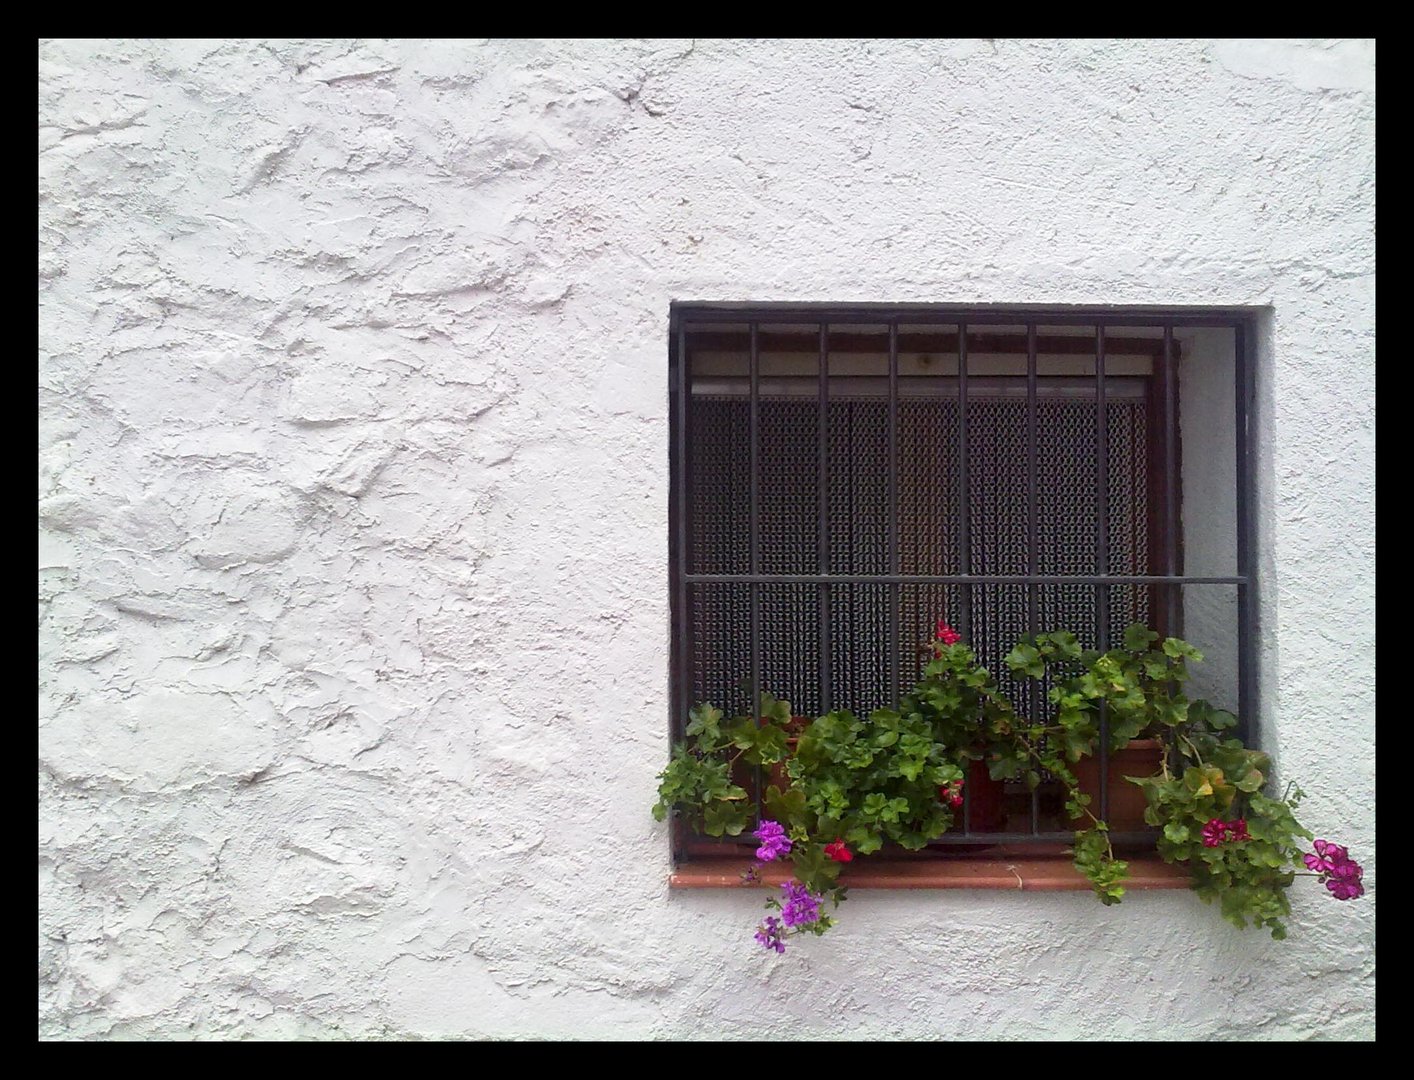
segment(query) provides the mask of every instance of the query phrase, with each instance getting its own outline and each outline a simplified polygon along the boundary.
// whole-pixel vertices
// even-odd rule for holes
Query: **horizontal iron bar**
[[[1075,831],[1009,832],[977,832],[967,833],[959,831],[949,833],[929,842],[928,847],[987,844],[1074,843]],[[1123,845],[1152,844],[1159,834],[1156,829],[1147,831],[1111,832],[1108,837],[1112,843]],[[756,847],[760,842],[745,834],[737,837],[723,838],[724,842],[735,844],[745,847]]]
[[[1167,308],[1151,306],[1109,307],[1025,305],[980,308],[953,304],[818,304],[672,301],[669,312],[674,319],[708,323],[751,321],[766,323],[828,321],[843,324],[876,324],[905,319],[914,320],[965,319],[970,326],[1027,323],[1053,325],[1160,326],[1165,323],[1180,325],[1234,326],[1249,323],[1264,309],[1257,307],[1203,307]]]
[[[921,585],[956,584],[986,585],[991,584],[1088,585],[1158,584],[1242,586],[1248,581],[1244,576],[1207,577],[1175,575],[1124,575],[1086,576],[1042,575],[942,575],[786,574],[750,573],[736,574],[714,573],[687,573],[684,580],[694,584],[796,584]]]
[[[929,846],[946,846],[982,843],[1041,843],[1074,842],[1075,830],[1068,831],[1016,832],[997,832],[949,833],[930,842]],[[1159,832],[1155,830],[1140,832],[1114,832],[1106,834],[1113,844],[1130,844],[1153,843]]]
[[[857,398],[884,398],[889,392],[888,379],[876,376],[829,376],[832,400],[845,401]],[[903,375],[898,390],[898,398],[918,399],[957,395],[957,376],[919,375]],[[1027,398],[1029,389],[1021,379],[1004,377],[968,375],[969,399]],[[1037,397],[1049,400],[1055,398],[1083,398],[1093,402],[1095,394],[1095,380],[1088,376],[1046,376],[1037,386]],[[818,397],[819,379],[814,376],[765,376],[768,381],[759,386],[760,397]],[[750,382],[744,378],[706,376],[694,380],[690,391],[694,398],[716,396],[747,397]],[[1109,400],[1144,400],[1148,394],[1148,378],[1144,376],[1108,376]]]
[[[804,328],[760,334],[760,352],[812,354],[817,350],[818,332]],[[957,355],[959,344],[957,332],[900,332],[898,339],[900,353],[934,353]],[[1025,356],[1027,349],[1026,335],[977,333],[968,334],[968,349],[974,353],[1016,354]],[[704,330],[694,333],[691,343],[694,351],[715,352],[745,351],[748,334],[745,330]],[[1094,337],[1089,336],[1044,336],[1038,338],[1038,353],[1090,357],[1095,355]],[[878,334],[846,332],[830,335],[831,354],[884,352]],[[1146,355],[1157,357],[1162,354],[1163,339],[1111,337],[1108,342],[1110,355]]]

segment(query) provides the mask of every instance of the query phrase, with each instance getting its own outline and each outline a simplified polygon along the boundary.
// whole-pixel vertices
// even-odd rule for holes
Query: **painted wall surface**
[[[40,56],[40,802],[39,1030],[43,1037],[518,1037],[1365,1038],[1374,1036],[1374,48],[1371,42],[44,42]],[[1369,897],[1340,905],[1315,886],[1297,893],[1289,942],[1234,930],[1187,892],[1136,894],[1108,910],[1085,894],[858,892],[830,936],[769,956],[751,942],[759,892],[669,892],[667,831],[647,814],[668,749],[667,316],[670,299],[1266,305],[1259,377],[1263,740],[1309,794],[1304,818],[1364,860]]]
[[[1181,539],[1183,572],[1193,576],[1237,575],[1236,422],[1236,334],[1229,328],[1195,328],[1191,332],[1175,333],[1181,359],[1178,365],[1181,481]],[[1236,713],[1239,709],[1239,614],[1236,587],[1225,585],[1191,585],[1182,590],[1183,637],[1203,652],[1205,660],[1191,669],[1188,693]]]

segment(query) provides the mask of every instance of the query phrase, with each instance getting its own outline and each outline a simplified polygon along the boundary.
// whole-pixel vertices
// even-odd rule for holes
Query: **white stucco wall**
[[[61,42],[40,45],[40,804],[39,1033],[54,1038],[311,1036],[1368,1038],[1374,1035],[1374,54],[1369,42]],[[666,831],[647,814],[667,746],[667,313],[670,299],[1270,305],[1260,375],[1264,740],[1310,794],[1303,817],[1364,860],[1371,895],[1352,905],[1298,890],[1290,942],[1234,930],[1187,892],[1136,894],[1111,910],[1078,893],[856,893],[831,936],[768,956],[750,941],[759,892],[669,893]]]

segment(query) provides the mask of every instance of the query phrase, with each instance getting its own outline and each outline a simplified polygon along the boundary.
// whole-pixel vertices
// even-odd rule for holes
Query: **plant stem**
[[[1014,736],[1043,769],[1045,765],[1044,760],[1036,749],[1021,734],[1015,734]],[[1091,820],[1096,826],[1104,824],[1087,806],[1081,806],[1081,809]],[[1112,844],[1109,838],[1108,828],[1104,829],[1107,848],[1107,853],[1110,860],[1114,860],[1114,854]],[[1072,796],[1078,795],[1078,785],[1072,786],[1066,782],[1066,787]]]
[[[1188,745],[1199,765],[1201,766],[1205,764],[1195,746],[1189,738],[1181,733],[1175,732],[1178,738],[1180,738]]]

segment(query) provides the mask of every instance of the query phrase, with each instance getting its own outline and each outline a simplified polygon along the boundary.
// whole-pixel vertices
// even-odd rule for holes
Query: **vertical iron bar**
[[[750,532],[749,547],[750,573],[760,574],[759,529],[759,368],[760,364],[758,324],[754,321],[750,325],[749,363],[749,528]],[[760,682],[760,594],[762,586],[759,582],[753,581],[748,584],[750,607],[750,643],[751,661],[750,682],[752,717],[758,722],[761,715]],[[757,818],[761,816],[761,770],[758,765],[755,770],[755,791]]]
[[[966,324],[960,323],[958,329],[958,447],[957,459],[959,464],[958,501],[958,514],[960,574],[971,575],[970,514],[970,490],[968,440],[968,388]],[[964,639],[971,645],[971,625],[972,585],[962,585],[959,591],[962,598],[958,629]]]
[[[888,472],[889,494],[889,573],[896,576],[900,573],[898,474],[898,326],[896,318],[890,322],[888,352],[889,376],[889,468]],[[900,696],[900,614],[901,588],[897,583],[890,586],[891,593],[890,616],[891,636],[890,659],[890,696],[888,707],[896,706]]]
[[[967,576],[971,573],[968,436],[967,415],[968,403],[966,323],[960,321],[958,327],[958,501],[958,530],[960,573]],[[956,592],[961,602],[957,613],[959,633],[968,645],[972,647],[971,626],[972,586],[964,583]],[[969,775],[964,785],[963,824],[964,835],[971,834],[971,814],[972,786]]]
[[[823,575],[829,573],[828,488],[827,481],[828,373],[828,324],[823,322],[819,325],[819,346],[817,436],[818,535],[817,539],[819,572]],[[821,713],[831,712],[830,621],[830,586],[822,583],[819,587],[819,634],[820,638],[819,683]]]
[[[1038,572],[1036,517],[1037,485],[1037,325],[1033,322],[1027,325],[1027,573],[1035,576]],[[1037,585],[1026,585],[1028,634],[1035,635],[1038,630]],[[1039,788],[1032,788],[1030,803],[1030,823],[1032,834],[1039,833]],[[1032,724],[1038,722],[1041,696],[1041,683],[1037,682],[1032,687],[1029,695]]]
[[[1255,647],[1256,631],[1255,569],[1251,558],[1254,547],[1252,508],[1253,486],[1252,444],[1249,427],[1253,400],[1253,359],[1249,352],[1250,340],[1245,321],[1235,325],[1235,394],[1236,526],[1237,572],[1246,582],[1237,587],[1238,611],[1238,653],[1239,675],[1238,700],[1238,736],[1249,743],[1256,729],[1257,692]]]
[[[1163,329],[1164,464],[1166,479],[1164,490],[1165,508],[1165,574],[1174,575],[1178,573],[1178,509],[1177,497],[1180,480],[1177,456],[1177,375],[1173,352],[1173,323],[1166,322]],[[1182,590],[1179,585],[1167,585],[1167,594],[1165,635],[1182,636],[1181,606]]]
[[[688,609],[688,529],[687,522],[688,494],[687,439],[690,372],[687,353],[687,337],[684,325],[680,321],[676,327],[676,363],[671,369],[675,427],[669,480],[675,489],[674,509],[675,557],[672,563],[676,629],[672,663],[673,667],[671,699],[674,713],[670,721],[670,732],[676,737],[682,732],[690,705],[691,661]],[[670,829],[670,855],[675,864],[679,857],[677,827]]]
[[[1097,465],[1097,532],[1096,537],[1097,575],[1108,574],[1108,508],[1108,424],[1106,394],[1105,326],[1101,324],[1096,329]],[[1109,808],[1108,774],[1109,762],[1109,734],[1106,702],[1101,698],[1099,710],[1099,803],[1096,813],[1101,820],[1108,820]],[[1110,594],[1109,585],[1098,585],[1096,593],[1097,647],[1102,654],[1109,649]]]

